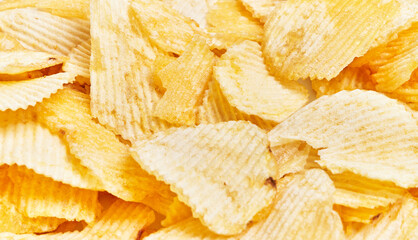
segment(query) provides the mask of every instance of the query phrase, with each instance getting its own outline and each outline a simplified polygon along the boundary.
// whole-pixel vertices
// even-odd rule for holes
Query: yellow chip
[[[112,204],[108,210],[104,212],[102,217],[96,222],[90,226],[88,226],[81,231],[66,232],[60,233],[50,233],[41,235],[25,234],[20,235],[8,233],[0,233],[0,238],[6,240],[54,240],[58,239],[67,240],[83,240],[87,239],[91,240],[108,239],[114,240],[118,239],[129,240],[136,240],[141,238],[145,228],[151,224],[155,218],[154,212],[147,207],[141,204],[129,202],[125,202],[121,200],[117,200]]]
[[[257,116],[268,121],[280,122],[307,103],[309,96],[308,91],[300,84],[295,82],[287,83],[280,82],[270,75],[263,61],[261,47],[258,43],[250,41],[245,41],[228,49],[226,53],[221,56],[214,69],[214,77],[219,84],[223,93],[230,105],[247,114]]]
[[[215,240],[227,239],[231,240],[262,239],[345,239],[342,223],[337,213],[332,208],[332,194],[334,190],[332,182],[322,170],[310,170],[302,175],[294,175],[287,177],[278,183],[278,192],[274,206],[271,212],[267,218],[252,225],[243,233],[229,238],[217,235],[207,229],[196,219],[191,218],[167,228],[162,229],[143,239],[145,240],[168,239],[210,239]]]
[[[165,67],[157,73],[158,77],[161,81],[164,88],[167,89],[163,96],[156,106],[153,115],[176,125],[192,125],[196,124],[197,107],[203,96],[203,92],[210,78],[215,60],[215,56],[203,40],[196,37],[193,42],[187,46],[185,52],[177,59],[171,62]]]
[[[68,19],[56,16],[49,13],[40,11],[35,9],[25,8],[27,9],[18,9],[8,10],[0,12],[0,30],[18,40],[24,47],[28,48],[60,55],[68,55],[72,49],[82,42],[89,38],[89,21],[76,19]]]
[[[204,28],[208,27],[207,26],[206,16],[209,9],[206,1],[198,0],[163,0],[163,2],[186,17],[188,17],[195,21],[200,27]]]
[[[157,90],[158,92],[163,93],[166,91],[165,86],[164,88],[161,78],[160,80],[160,76],[159,72],[163,70],[167,65],[177,59],[176,57],[171,56],[164,54],[158,54],[153,64],[153,68],[152,83]]]
[[[90,71],[91,77],[91,96],[92,100],[91,107],[93,116],[98,118],[99,122],[131,142],[168,127],[167,123],[152,116],[152,111],[160,98],[159,94],[151,84],[151,72],[144,66],[155,58],[155,53],[148,41],[132,28],[139,24],[135,22],[130,26],[128,15],[128,1],[106,0],[93,0],[91,4],[91,24],[92,50]]]
[[[0,81],[0,112],[9,109],[14,110],[21,109],[25,109],[30,106],[33,106],[37,103],[48,97],[52,94],[63,88],[64,84],[70,83],[74,81],[74,76],[68,73],[60,73],[52,75],[28,80],[14,81]]]
[[[5,33],[1,32],[0,35],[0,51],[9,51],[20,50],[24,49],[23,47],[17,40]]]
[[[139,167],[135,160],[131,157],[127,146],[120,142],[117,137],[103,126],[95,122],[90,112],[88,95],[69,88],[60,91],[49,99],[44,101],[39,107],[38,119],[43,123],[54,133],[62,134],[69,147],[71,153],[80,160],[80,163],[90,169],[103,183],[105,190],[127,201],[140,201],[149,194],[157,192],[163,196],[170,193],[169,187],[165,184],[156,180],[155,177],[150,175]]]
[[[382,94],[371,91],[355,90],[353,91],[342,91],[330,96],[323,96],[298,111],[273,129],[269,134],[270,145],[273,147],[297,140],[305,141],[315,149],[320,149],[318,153],[320,157],[319,164],[335,174],[347,171],[372,179],[391,182],[403,188],[418,186],[418,158],[416,152],[418,144],[418,129],[417,122],[410,109],[397,101],[389,98]]]
[[[374,219],[384,212],[388,211],[388,207],[368,208],[353,208],[340,205],[334,205],[334,210],[336,210],[339,214],[343,222],[351,222],[367,224],[371,223]]]
[[[273,11],[277,4],[284,2],[285,1],[279,0],[240,0],[247,10],[252,13],[253,17],[260,19],[260,21],[264,23],[267,19],[266,19],[272,11]]]
[[[264,55],[272,73],[277,77],[281,79],[297,80],[301,78],[322,79],[331,79],[335,77],[356,57],[362,56],[373,46],[378,38],[383,38],[394,32],[385,31],[385,25],[394,20],[400,9],[398,2],[393,0],[388,1],[376,0],[365,1],[361,0],[341,0],[333,1],[311,0],[289,0],[277,6],[269,16],[265,25],[264,40]]]
[[[190,19],[184,16],[172,8],[171,8],[163,2],[151,0],[133,0],[132,7],[139,21],[141,28],[147,35],[151,42],[167,53],[174,53],[178,55],[182,54],[186,48],[187,45],[192,41],[194,34],[198,32],[196,24]]]
[[[161,222],[162,226],[166,227],[172,225],[188,218],[192,216],[192,212],[190,208],[179,200],[178,197],[175,197],[172,202],[169,206],[166,215],[165,219]]]
[[[178,199],[191,207],[194,216],[198,218],[214,232],[227,235],[240,233],[257,213],[272,202],[275,192],[275,181],[278,170],[277,166],[268,148],[265,132],[254,125],[243,121],[203,125],[195,127],[173,129],[155,134],[147,141],[137,142],[132,151],[133,156],[143,168],[156,175],[160,179],[171,185],[171,189],[178,194]],[[253,198],[256,194],[258,198]]]
[[[241,4],[238,0],[219,0],[214,5],[209,8],[209,12],[207,13],[208,31],[210,34],[221,41],[225,42],[227,46],[239,41],[246,40],[261,42],[263,33],[263,28],[260,22],[253,18],[249,12]]]
[[[413,73],[410,80],[405,83],[394,91],[390,93],[387,93],[388,96],[392,97],[407,103],[418,103],[418,67]]]
[[[39,123],[33,120],[36,116],[32,117],[27,115],[34,111],[31,109],[24,112],[20,110],[16,112],[8,111],[0,112],[0,142],[0,164],[6,164],[11,165],[15,164],[26,167],[33,170],[37,173],[51,178],[57,181],[76,187],[94,190],[103,190],[102,183],[92,174],[90,170],[80,164],[80,161],[70,154],[64,142],[58,136],[53,134],[46,128]]]
[[[64,71],[73,73],[79,76],[75,79],[81,84],[90,84],[90,67],[91,45],[91,39],[87,39],[71,50],[69,54],[69,59],[62,67]]]
[[[410,197],[406,197],[399,200],[388,212],[384,213],[374,220],[372,224],[366,226],[358,231],[351,239],[356,240],[389,239],[418,239],[418,202]]]

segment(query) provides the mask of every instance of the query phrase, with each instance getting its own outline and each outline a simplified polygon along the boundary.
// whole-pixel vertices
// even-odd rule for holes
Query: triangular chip
[[[286,1],[280,0],[240,0],[247,10],[252,13],[253,17],[260,19],[261,23],[266,21],[269,14],[273,11],[277,4],[279,4]]]
[[[338,0],[334,1],[310,0],[289,0],[277,6],[269,16],[265,25],[264,42],[264,55],[272,73],[277,77],[296,81],[300,78],[331,79],[335,77],[356,57],[362,56],[375,44],[378,38],[384,38],[395,31],[388,32],[385,28],[389,21],[393,21],[400,12],[399,2],[392,0],[388,1],[376,0]]]
[[[418,129],[417,122],[413,115],[412,111],[402,104],[381,94],[371,91],[355,90],[353,91],[342,91],[330,96],[323,96],[298,111],[273,129],[269,134],[270,145],[273,147],[297,140],[305,141],[314,148],[319,149],[318,153],[320,157],[319,164],[329,169],[334,174],[350,171],[356,174],[376,180],[392,182],[403,188],[418,186],[418,156],[416,150],[418,143]]]
[[[65,84],[74,82],[74,76],[69,73],[59,73],[52,75],[33,79],[17,81],[0,81],[0,112],[9,109],[14,110],[21,109],[25,109],[30,106],[33,106],[37,103],[48,97],[52,94],[63,88]]]
[[[167,89],[163,96],[156,106],[154,112],[154,116],[158,117],[176,125],[192,125],[196,124],[197,107],[203,96],[203,92],[210,78],[215,60],[215,56],[210,50],[203,39],[195,38],[186,48],[185,52],[177,59],[171,62],[165,67],[157,73],[158,77],[161,81],[164,88]]]
[[[295,82],[285,83],[277,81],[273,76],[269,75],[268,71],[263,61],[261,47],[258,43],[250,41],[245,41],[228,49],[226,53],[221,56],[214,69],[214,75],[216,80],[219,84],[224,95],[228,101],[232,106],[249,115],[255,115],[268,121],[280,122],[307,103],[309,95],[306,89],[300,84]]]
[[[38,117],[40,122],[44,123],[53,133],[57,133],[62,135],[66,141],[72,154],[80,159],[80,163],[90,169],[103,183],[105,190],[123,199],[131,201],[140,201],[149,194],[157,192],[163,196],[170,193],[169,187],[163,183],[156,180],[154,176],[150,175],[141,168],[130,155],[127,146],[120,142],[114,134],[103,126],[95,122],[90,112],[88,95],[72,89],[67,88],[60,91],[49,99],[44,101],[39,107]]]
[[[154,174],[160,179],[171,185],[171,189],[178,194],[178,199],[192,208],[193,216],[197,217],[213,231],[222,234],[237,234],[244,230],[248,222],[261,210],[272,202],[275,192],[275,181],[278,171],[276,163],[268,149],[265,132],[252,124],[243,121],[203,125],[197,127],[173,129],[153,135],[148,141],[137,142],[132,151],[133,156],[140,164],[145,169]]]
[[[90,84],[90,71],[89,66],[90,68],[91,45],[91,39],[87,39],[71,50],[69,54],[69,59],[62,67],[64,71],[73,73],[79,76],[75,79],[81,84]]]
[[[196,22],[200,27],[205,28],[207,27],[206,15],[209,9],[208,10],[208,5],[206,1],[198,0],[163,0],[163,2],[167,4],[169,6],[185,16],[190,18]]]
[[[25,47],[29,49],[33,49],[48,52],[59,55],[65,55],[69,54],[71,50],[83,41],[89,38],[89,22],[85,20],[73,19],[68,19],[56,16],[49,13],[33,9],[28,8],[26,9],[18,9],[8,10],[0,12],[0,30],[16,39]]]

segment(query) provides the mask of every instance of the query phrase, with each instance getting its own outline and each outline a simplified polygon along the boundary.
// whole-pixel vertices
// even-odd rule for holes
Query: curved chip
[[[295,82],[287,83],[276,81],[274,77],[270,75],[263,61],[261,47],[257,42],[246,41],[228,49],[226,53],[222,55],[214,68],[214,77],[219,84],[224,95],[228,101],[232,106],[249,115],[255,115],[268,121],[280,122],[307,103],[309,96],[308,91],[300,84]]]
[[[178,199],[192,208],[193,216],[197,217],[214,232],[227,235],[240,233],[257,213],[272,202],[275,192],[275,180],[278,171],[277,166],[268,149],[266,135],[261,129],[249,123],[240,121],[215,124],[202,125],[192,128],[185,128],[173,129],[153,135],[149,141],[137,142],[132,151],[133,156],[140,164],[145,169],[154,174],[160,179],[171,185],[171,189],[178,194]]]
[[[87,39],[71,50],[69,54],[69,60],[64,63],[63,67],[62,67],[64,71],[73,73],[79,76],[75,79],[81,84],[90,84],[90,67],[91,45],[91,39]]]
[[[417,186],[418,182],[418,157],[416,151],[418,144],[418,126],[411,110],[402,104],[381,94],[371,91],[356,90],[352,91],[342,91],[330,96],[324,96],[304,107],[273,129],[269,134],[270,143],[272,147],[288,143],[289,141],[298,140],[305,141],[314,148],[319,149],[318,153],[320,157],[319,164],[335,174],[347,171],[376,180],[392,182],[401,187],[407,188]]]
[[[20,50],[24,49],[23,47],[17,40],[5,33],[1,32],[0,35],[0,51],[9,51]]]
[[[204,28],[208,27],[207,26],[206,16],[209,9],[208,10],[208,5],[206,1],[198,0],[163,0],[163,2],[167,4],[169,6],[183,15],[190,18],[196,22],[200,27]]]
[[[0,12],[0,30],[18,40],[26,48],[47,52],[59,55],[68,55],[72,49],[85,40],[89,38],[90,31],[89,26],[89,21],[77,19],[68,19],[56,16],[49,13],[37,10],[35,9],[26,8],[22,9],[15,9],[3,11]]]
[[[260,21],[264,23],[267,19],[266,19],[272,11],[273,11],[277,4],[279,4],[285,1],[281,0],[240,0],[247,10],[252,13],[253,17],[260,19]]]
[[[74,81],[74,76],[68,73],[60,73],[52,75],[28,80],[14,81],[0,81],[0,112],[9,109],[14,110],[21,109],[25,109],[30,106],[33,106],[37,103],[48,97],[52,94],[63,88],[64,84],[70,83]]]
[[[356,57],[362,56],[373,46],[378,38],[384,38],[395,31],[385,31],[385,26],[388,22],[393,21],[400,10],[399,3],[393,0],[388,1],[376,0],[365,1],[361,0],[341,0],[333,1],[311,0],[289,0],[277,6],[269,16],[264,28],[264,55],[272,73],[277,77],[281,79],[297,80],[301,78],[322,79],[331,79],[335,77]]]

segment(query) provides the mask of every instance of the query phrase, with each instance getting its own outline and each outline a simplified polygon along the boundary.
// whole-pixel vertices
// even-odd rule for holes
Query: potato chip
[[[91,39],[87,39],[71,50],[69,54],[69,59],[63,66],[64,71],[73,73],[79,76],[75,79],[81,84],[90,84],[90,71],[89,66],[90,68],[91,45]]]
[[[154,134],[149,141],[137,142],[131,153],[143,168],[156,175],[160,179],[171,185],[171,189],[178,194],[178,199],[192,208],[193,216],[197,217],[214,232],[221,234],[236,234],[244,230],[248,222],[262,209],[272,202],[275,192],[275,181],[278,170],[277,166],[267,147],[267,141],[264,131],[249,123],[240,121],[215,124],[201,125],[195,127],[174,129]],[[257,199],[253,198],[256,193]]]
[[[394,91],[390,93],[387,93],[388,96],[402,101],[408,103],[418,103],[418,67],[413,73],[410,80],[405,83]]]
[[[388,207],[368,208],[353,208],[345,206],[339,205],[334,205],[334,210],[336,210],[339,214],[343,222],[353,222],[367,224],[371,223],[374,219],[384,212],[388,211]]]
[[[194,125],[196,122],[197,107],[203,96],[203,92],[210,78],[215,60],[215,56],[210,50],[203,39],[196,38],[191,44],[187,46],[185,52],[177,59],[169,64],[156,74],[161,81],[164,88],[167,89],[163,96],[156,106],[153,115],[176,125]]]
[[[384,213],[374,220],[372,224],[368,225],[361,229],[350,239],[356,240],[357,239],[363,239],[367,240],[376,239],[418,239],[418,205],[417,201],[409,197],[405,197],[397,202],[390,210],[389,212]]]
[[[253,17],[260,19],[260,21],[264,23],[271,12],[273,11],[277,4],[279,4],[286,1],[280,0],[240,0],[247,10],[252,13]]]
[[[49,13],[40,11],[35,9],[25,8],[27,9],[18,9],[8,10],[0,12],[0,30],[18,40],[25,48],[47,52],[59,55],[68,55],[72,49],[85,40],[89,38],[89,21],[77,19],[68,19],[56,16]]]
[[[371,79],[370,72],[367,68],[363,67],[356,68],[354,67],[347,67],[342,71],[340,72],[338,76],[330,80],[322,79],[323,80],[313,79],[312,82],[312,87],[315,92],[317,97],[324,95],[331,95],[343,90],[351,90],[360,89],[371,90],[375,90],[375,85]]]
[[[269,16],[265,25],[264,42],[264,55],[272,73],[277,77],[281,79],[297,80],[301,78],[322,79],[331,79],[335,77],[356,57],[362,56],[376,43],[376,39],[385,37],[394,32],[396,28],[391,32],[385,31],[385,25],[394,20],[400,9],[398,1],[389,1],[373,0],[369,1],[355,0],[322,1],[318,0],[290,0],[278,5]]]
[[[60,91],[49,99],[44,101],[39,107],[38,119],[43,123],[54,133],[62,134],[66,141],[72,154],[79,159],[81,164],[89,168],[103,183],[105,190],[120,198],[131,201],[140,201],[149,194],[157,192],[163,196],[171,193],[167,185],[156,180],[154,176],[150,175],[139,167],[138,163],[131,157],[127,146],[120,142],[117,137],[103,126],[95,122],[90,112],[89,103],[89,96],[85,94],[72,89],[67,88]]]
[[[132,8],[135,12],[142,30],[146,33],[151,42],[165,52],[170,53],[174,53],[178,55],[182,54],[185,50],[187,45],[192,41],[194,34],[199,32],[195,23],[190,19],[184,16],[172,8],[171,8],[163,2],[150,0],[134,0],[132,4]]]
[[[9,51],[20,50],[24,49],[22,45],[15,39],[5,33],[1,32],[0,35],[0,51]]]
[[[417,122],[410,110],[402,104],[381,94],[371,91],[355,90],[353,91],[342,91],[330,96],[324,96],[304,107],[273,129],[269,134],[270,146],[275,147],[296,140],[305,141],[315,149],[319,149],[318,153],[320,157],[319,164],[336,174],[348,171],[371,179],[392,182],[401,187],[407,188],[417,186],[418,182],[418,160],[416,152],[418,141],[418,131]]]
[[[0,233],[0,238],[7,240],[53,240],[57,239],[68,240],[82,240],[87,239],[91,240],[108,239],[120,239],[133,240],[140,239],[144,229],[154,221],[155,217],[154,212],[145,206],[141,204],[129,202],[125,202],[121,200],[116,200],[99,220],[90,226],[88,226],[81,231],[58,233],[51,233],[40,235],[24,234],[20,235],[8,233]]]
[[[249,12],[241,4],[238,0],[218,0],[213,6],[209,8],[209,12],[207,13],[208,31],[213,36],[221,41],[226,42],[227,46],[246,39],[254,41],[261,42],[263,34],[263,28],[260,22],[253,18]]]
[[[18,8],[23,8],[32,7],[47,11],[55,15],[68,18],[77,18],[88,19],[89,13],[89,0],[63,0],[65,1],[59,0],[18,0],[20,1],[12,0],[3,0],[0,5],[0,11]]]
[[[30,106],[33,106],[37,103],[48,97],[59,89],[63,88],[64,84],[70,83],[74,81],[74,76],[68,73],[60,73],[52,75],[28,80],[14,81],[0,81],[0,112],[9,109],[14,110],[21,109],[25,109]]]
[[[186,17],[188,17],[195,21],[200,27],[204,28],[208,27],[207,26],[206,16],[209,9],[208,10],[208,5],[206,1],[198,0],[186,0],[188,1],[180,0],[163,0],[163,2]]]
[[[39,123],[33,120],[34,117],[24,116],[29,114],[20,110],[19,113],[8,111],[0,112],[0,141],[0,164],[6,164],[11,165],[15,164],[26,167],[33,170],[37,173],[72,186],[82,188],[94,190],[103,190],[102,183],[92,174],[90,170],[81,165],[79,160],[69,153],[65,144],[58,136],[51,133],[43,126]],[[26,110],[28,112],[33,110]]]
[[[168,207],[165,219],[161,222],[162,226],[166,227],[172,225],[188,218],[192,216],[192,212],[190,208],[179,200],[178,197],[175,197],[171,204]]]
[[[295,82],[289,83],[284,83],[277,81],[269,73],[263,61],[261,47],[257,42],[245,41],[228,49],[227,53],[222,56],[214,68],[214,75],[216,80],[219,84],[224,95],[228,101],[232,106],[249,115],[255,115],[261,118],[269,121],[280,122],[307,103],[309,95],[306,89],[300,84]]]
[[[158,54],[153,64],[153,68],[152,83],[157,90],[159,92],[164,93],[166,90],[163,85],[162,80],[161,81],[159,72],[163,70],[167,65],[177,59],[176,57],[171,56],[164,54]]]
[[[151,59],[155,58],[155,54],[149,42],[138,32],[134,32],[128,18],[128,1],[106,0],[93,0],[91,4],[91,23],[92,51],[90,71],[91,77],[91,94],[92,100],[91,107],[93,116],[98,118],[99,122],[131,142],[135,141],[148,135],[169,127],[167,123],[152,116],[152,111],[160,98],[158,93],[151,84],[151,72],[144,65]]]

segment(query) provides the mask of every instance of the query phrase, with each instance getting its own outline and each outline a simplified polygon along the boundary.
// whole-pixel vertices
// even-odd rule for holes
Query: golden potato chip
[[[206,16],[209,9],[208,10],[208,5],[206,1],[198,0],[163,0],[163,2],[186,17],[188,17],[195,21],[200,27],[204,28],[208,27],[207,26]]]
[[[91,39],[87,39],[71,50],[69,54],[69,59],[63,66],[64,71],[73,73],[79,76],[75,79],[81,84],[90,84],[90,71],[89,66],[90,68],[91,45]]]
[[[273,11],[277,4],[279,4],[286,1],[280,0],[240,0],[247,10],[252,13],[253,17],[260,19],[260,21],[264,23],[271,12]]]
[[[347,67],[342,71],[340,72],[338,76],[328,81],[328,80],[324,79],[320,80],[316,79],[311,80],[312,82],[312,87],[315,92],[317,97],[324,95],[331,95],[343,90],[351,90],[360,89],[371,90],[375,90],[375,85],[371,79],[370,72],[367,68],[363,67]]]
[[[208,25],[208,32],[213,36],[221,41],[226,42],[226,46],[231,45],[238,41],[249,40],[261,42],[263,34],[263,28],[260,22],[253,18],[249,12],[241,4],[238,0],[220,0],[210,7],[206,17]]]
[[[176,125],[192,125],[196,124],[197,107],[203,96],[203,92],[210,78],[215,60],[215,56],[210,50],[203,39],[195,38],[193,42],[187,46],[185,52],[177,59],[171,62],[165,67],[157,73],[158,77],[166,91],[154,110],[154,116],[158,117]]]
[[[94,221],[100,212],[100,205],[97,198],[97,192],[73,187],[52,180],[52,179],[39,175],[25,167],[21,167],[13,165],[8,168],[8,175],[11,181],[2,183],[1,195],[3,199],[6,198],[8,202],[15,204],[18,211],[23,213],[30,218],[43,217],[53,217],[65,219],[90,222]]]
[[[167,185],[156,180],[155,177],[142,170],[140,167],[130,155],[127,146],[120,142],[114,134],[103,126],[95,122],[90,112],[88,95],[69,88],[60,91],[49,99],[44,101],[39,107],[38,117],[40,122],[44,123],[53,133],[62,134],[69,147],[71,153],[80,160],[80,163],[90,169],[103,183],[105,190],[120,198],[130,201],[140,201],[149,194],[157,192],[163,196],[171,193]]]
[[[277,77],[281,79],[297,80],[301,78],[322,79],[331,79],[335,77],[356,57],[362,56],[375,44],[376,39],[385,37],[397,29],[391,32],[385,31],[385,25],[394,20],[400,9],[398,1],[391,1],[374,0],[367,1],[359,0],[344,0],[332,1],[310,0],[289,0],[277,6],[269,16],[265,25],[264,40],[264,55],[272,73]]]
[[[9,51],[20,50],[24,49],[22,45],[15,39],[8,35],[8,34],[1,32],[0,35],[0,51]]]
[[[112,204],[108,210],[104,212],[102,217],[96,222],[90,226],[88,226],[81,231],[66,232],[60,233],[49,233],[41,235],[25,234],[20,235],[8,233],[0,233],[0,238],[7,240],[54,240],[58,239],[67,240],[83,240],[87,239],[92,240],[106,239],[117,240],[115,239],[132,240],[141,239],[141,236],[145,228],[153,222],[155,218],[154,212],[147,207],[139,203],[125,202],[122,200],[117,200]]]
[[[371,223],[374,219],[384,212],[388,211],[388,207],[368,208],[363,208],[361,207],[357,208],[353,208],[345,206],[339,205],[334,205],[334,210],[336,210],[339,214],[343,222],[353,222],[367,224]]]
[[[366,226],[358,231],[351,239],[355,240],[360,239],[364,240],[381,239],[418,239],[418,205],[417,201],[409,197],[404,198],[399,200],[388,212],[381,214],[378,218],[374,220],[372,224]]]
[[[89,21],[77,19],[68,19],[56,16],[46,12],[41,11],[34,9],[26,8],[24,9],[15,9],[3,11],[0,12],[0,30],[5,33],[18,40],[25,48],[47,52],[59,55],[68,55],[72,49],[85,40],[89,38]]]
[[[172,202],[169,206],[166,215],[165,219],[161,222],[162,226],[166,227],[172,225],[188,218],[192,216],[192,212],[190,208],[179,200],[178,197],[175,197]]]
[[[390,97],[395,98],[404,102],[409,103],[418,103],[418,67],[413,73],[409,81],[408,81],[394,91],[386,94]]]
[[[191,207],[194,216],[198,218],[213,231],[220,234],[236,234],[244,230],[248,222],[252,220],[255,214],[272,202],[275,192],[275,181],[278,170],[277,166],[268,148],[265,132],[252,124],[243,121],[203,125],[195,127],[173,129],[155,134],[147,141],[137,142],[132,149],[132,154],[142,167],[170,185],[173,192],[177,193],[179,200]],[[255,193],[258,198],[253,198]]]
[[[366,224],[362,223],[354,222],[343,222],[343,223],[345,230],[346,235],[348,239],[350,239],[352,235],[356,234],[359,230],[363,228]]]
[[[174,53],[178,55],[182,54],[185,50],[187,45],[192,41],[194,34],[198,32],[196,24],[190,19],[184,16],[163,2],[151,0],[134,0],[132,4],[132,8],[135,13],[142,30],[144,31],[151,42],[165,52],[170,53]]]
[[[159,92],[163,93],[166,91],[165,86],[164,88],[161,78],[160,80],[160,76],[159,72],[163,70],[167,65],[177,59],[176,57],[171,56],[164,54],[158,54],[153,64],[153,68],[152,83],[157,90]]]
[[[9,109],[14,110],[21,109],[25,109],[30,106],[33,106],[37,103],[48,97],[59,89],[63,88],[64,84],[70,83],[74,81],[74,76],[68,73],[60,73],[52,75],[28,80],[14,81],[0,81],[0,112]]]
[[[214,75],[221,88],[222,92],[228,101],[232,106],[249,115],[255,115],[261,118],[269,121],[280,122],[285,119],[298,109],[307,103],[309,95],[306,89],[300,84],[295,82],[287,83],[276,81],[274,77],[270,75],[263,61],[261,47],[258,43],[250,41],[245,41],[228,49],[226,53],[222,55],[214,68]]]
[[[336,174],[348,171],[371,179],[392,182],[401,187],[407,188],[417,186],[418,182],[418,161],[416,150],[418,143],[418,126],[411,110],[397,101],[389,98],[382,94],[371,91],[355,90],[353,91],[342,91],[330,96],[323,96],[299,110],[272,130],[269,134],[270,146],[275,147],[296,140],[305,141],[315,149],[319,149],[318,153],[320,157],[318,164]]]
[[[93,116],[98,118],[99,122],[119,134],[125,139],[132,142],[158,131],[167,128],[169,124],[152,116],[152,112],[160,97],[158,93],[151,84],[151,72],[144,66],[151,59],[155,59],[155,54],[150,44],[138,31],[134,32],[128,18],[128,1],[106,0],[93,0],[91,4],[91,24],[92,50],[90,71],[91,77],[91,94],[92,100],[91,107]]]

